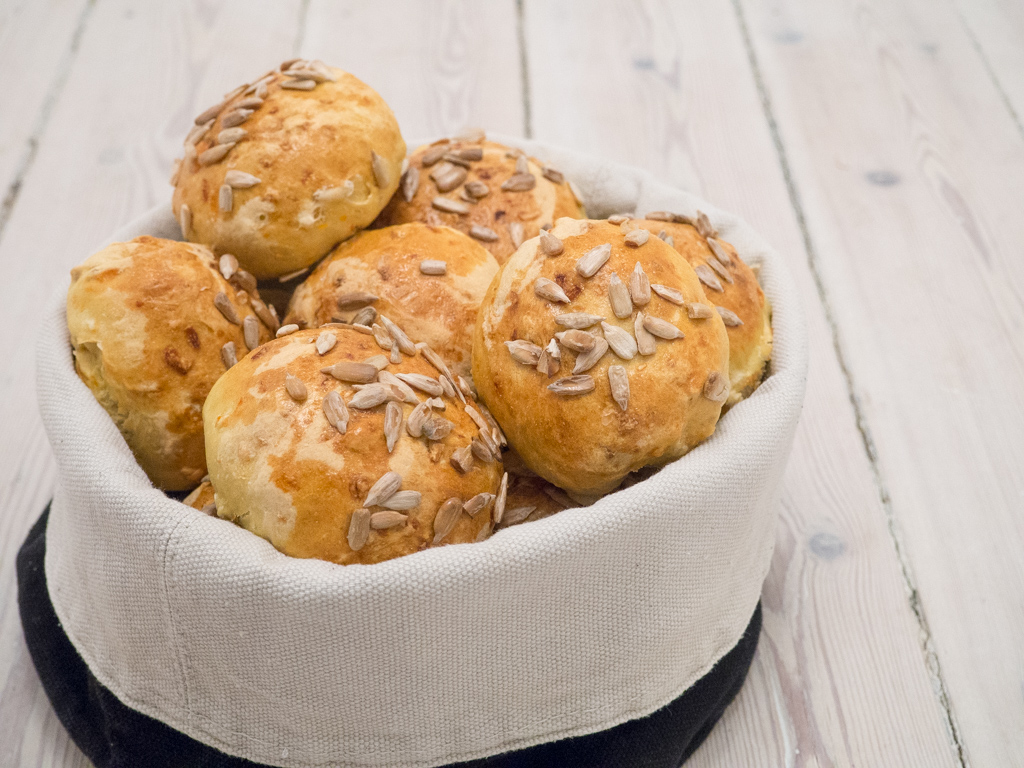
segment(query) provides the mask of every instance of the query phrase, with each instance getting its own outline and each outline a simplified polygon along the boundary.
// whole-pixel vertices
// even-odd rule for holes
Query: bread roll
[[[583,499],[612,491],[629,472],[648,465],[662,465],[681,456],[713,432],[728,390],[728,341],[723,320],[716,312],[698,320],[688,317],[686,308],[650,292],[649,284],[662,284],[678,291],[685,302],[708,302],[694,270],[657,236],[632,246],[620,228],[607,222],[560,219],[552,232],[524,244],[505,265],[483,301],[474,338],[473,371],[476,388],[503,428],[511,445],[533,472]]]
[[[725,405],[726,409],[750,395],[763,380],[772,351],[771,307],[750,267],[741,259],[733,246],[717,237],[705,217],[700,223],[708,237],[699,233],[696,224],[683,223],[684,217],[673,214],[659,213],[664,218],[674,217],[675,221],[653,220],[631,220],[630,224],[670,238],[674,248],[703,276],[705,292],[710,303],[719,309],[725,319],[730,345],[730,393]],[[711,246],[712,242],[725,253],[726,262],[717,258]]]
[[[173,207],[186,239],[208,245],[218,253],[233,253],[245,269],[261,279],[280,276],[313,264],[339,242],[371,223],[397,189],[406,148],[392,111],[376,92],[349,73],[314,62],[297,61],[229,94],[227,100],[199,116],[186,141],[186,154],[176,174]]]
[[[475,238],[503,264],[522,242],[537,235],[542,226],[550,226],[560,217],[580,218],[584,213],[569,184],[556,169],[546,167],[518,150],[486,140],[481,135],[463,140],[443,140],[417,149],[412,154],[399,191],[378,218],[375,226],[380,227],[416,221],[452,227]]]
[[[204,246],[141,236],[131,241],[109,245],[73,269],[67,304],[67,319],[77,372],[116,423],[142,468],[157,487],[170,491],[192,489],[206,473],[201,409],[210,389],[225,370],[225,345],[233,345],[234,357],[243,357],[247,350],[242,323],[254,324],[260,342],[270,338],[270,331],[256,320],[245,293],[239,294],[215,268],[212,253]]]
[[[301,330],[264,345],[231,369],[214,387],[204,407],[207,453],[218,513],[264,538],[284,554],[345,564],[378,562],[437,545],[473,541],[490,533],[493,495],[471,509],[474,514],[463,511],[462,504],[481,494],[497,494],[502,473],[500,458],[491,453],[486,461],[474,458],[470,443],[479,436],[478,426],[447,380],[442,385],[438,370],[421,354],[402,356],[399,364],[390,364],[373,337],[341,326]]]
[[[480,303],[498,268],[495,258],[472,239],[448,227],[427,225],[416,222],[382,229],[363,231],[337,247],[294,292],[285,322],[293,322],[305,327],[314,327],[333,320],[379,323],[378,314],[384,315],[404,329],[413,339],[427,343],[447,361],[456,373],[469,376],[473,328]]]

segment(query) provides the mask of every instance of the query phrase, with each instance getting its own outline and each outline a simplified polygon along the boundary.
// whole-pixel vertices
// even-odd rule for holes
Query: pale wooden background
[[[1024,766],[1024,177],[1024,5],[1017,0],[699,0],[663,2],[540,0],[333,2],[329,0],[151,2],[120,0],[0,0],[0,270],[0,304],[8,317],[0,354],[0,767],[86,765],[54,717],[26,653],[15,603],[14,557],[21,540],[51,494],[55,471],[34,403],[33,322],[54,281],[119,225],[169,197],[168,172],[192,117],[224,92],[290,56],[318,57],[361,76],[391,103],[407,137],[445,134],[473,125],[536,138],[639,165],[744,217],[783,253],[802,288],[813,351],[806,406],[787,475],[773,568],[764,589],[765,626],[749,682],[692,762],[693,766]]]

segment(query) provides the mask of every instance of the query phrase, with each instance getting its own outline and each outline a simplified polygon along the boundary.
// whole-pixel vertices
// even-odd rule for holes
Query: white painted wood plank
[[[1019,129],[1024,135],[1024,5],[1017,0],[954,0],[962,19],[977,50],[995,84],[996,90],[1005,99],[1008,110]],[[936,55],[942,55],[936,48]]]
[[[524,132],[515,0],[493,0],[484,4],[467,0],[389,0],[371,3],[330,0],[312,0],[308,10],[306,30],[301,48],[302,55],[316,57],[352,72],[377,90],[393,109],[407,141],[456,133],[468,127],[480,127],[517,136]]]
[[[48,297],[54,282],[121,224],[159,202],[170,201],[169,170],[194,115],[219,98],[222,93],[291,56],[299,28],[301,0],[265,6],[234,0],[216,4],[184,2],[143,4],[120,0],[97,4],[87,24],[75,62],[53,112],[0,243],[0,263],[9,277],[0,288],[0,302],[10,318],[31,319]],[[0,379],[0,419],[6,434],[0,446],[0,627],[0,712],[13,714],[0,719],[0,766],[38,767],[77,766],[85,762],[55,718],[36,681],[24,648],[15,599],[14,556],[27,530],[49,497],[56,477],[35,404],[32,328],[28,320],[23,334],[6,334],[0,344],[5,373]],[[0,70],[8,82],[14,71]]]
[[[776,553],[763,595],[765,626],[754,668],[740,696],[693,759],[693,765],[956,765],[941,706],[934,694],[885,515],[857,427],[824,310],[818,298],[732,6],[726,1],[685,3],[527,2],[526,22],[534,131],[536,137],[643,166],[665,179],[740,214],[776,245],[794,271],[805,298],[811,341],[811,364],[806,405],[786,477]]]
[[[62,77],[73,63],[72,40],[88,5],[87,0],[0,0],[0,72],[4,73],[4,104],[0,111],[0,205],[9,197],[20,172],[28,160],[33,148],[32,140],[45,120],[45,105],[59,87]],[[0,208],[0,227],[4,217],[4,211]]]
[[[915,582],[961,738],[966,765],[1024,766],[1024,651],[1024,520],[1020,513],[1024,489],[1024,403],[1020,384],[1024,368],[1024,216],[1024,142],[951,3],[922,0],[887,1],[743,0],[742,4],[808,224],[816,264],[833,312],[866,432],[877,454],[879,471]]]

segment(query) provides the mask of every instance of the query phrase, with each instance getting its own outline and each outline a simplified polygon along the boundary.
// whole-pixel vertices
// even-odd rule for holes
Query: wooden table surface
[[[34,402],[33,322],[56,280],[120,225],[171,196],[167,178],[192,117],[234,86],[294,55],[321,58],[366,80],[391,104],[407,137],[444,135],[472,125],[534,138],[638,165],[745,218],[784,254],[802,292],[809,324],[811,359],[806,405],[785,480],[773,567],[764,587],[764,631],[746,687],[689,764],[703,766],[1024,766],[1024,184],[1024,5],[1017,0],[702,0],[635,2],[604,0],[353,1],[327,0],[148,2],[121,0],[0,0],[0,274],[0,303],[8,318],[0,349],[0,766],[87,766],[53,714],[29,659],[17,615],[14,558],[20,542],[52,493],[56,471]]]

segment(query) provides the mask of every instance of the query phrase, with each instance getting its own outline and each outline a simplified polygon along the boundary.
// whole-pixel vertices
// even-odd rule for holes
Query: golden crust
[[[382,229],[363,231],[337,247],[294,292],[285,322],[294,322],[306,327],[315,327],[335,319],[350,321],[357,310],[340,311],[336,299],[346,293],[367,292],[380,298],[371,306],[407,332],[414,340],[426,342],[460,374],[469,375],[473,328],[480,303],[499,267],[494,257],[472,239],[453,229],[416,222]],[[426,259],[446,261],[446,275],[424,275],[419,264]]]
[[[504,344],[517,338],[545,347],[558,330],[554,316],[567,312],[596,314],[633,336],[633,317],[619,321],[612,313],[608,297],[609,278],[615,273],[627,285],[635,264],[640,262],[651,281],[679,289],[687,301],[707,301],[696,274],[666,243],[653,237],[637,249],[626,245],[620,228],[606,222],[561,219],[552,232],[564,242],[564,253],[548,258],[539,252],[539,239],[528,241],[513,255],[492,284],[482,305],[474,338],[473,375],[479,394],[502,426],[511,445],[533,472],[584,499],[609,492],[630,472],[647,465],[663,465],[685,453],[713,432],[722,406],[702,394],[710,374],[724,378],[728,370],[728,339],[720,316],[691,321],[684,308],[654,296],[642,311],[671,323],[685,333],[685,339],[657,341],[655,354],[624,361],[609,351],[586,374],[594,377],[595,391],[562,398],[546,388],[557,379],[571,375],[577,354],[562,346],[560,371],[552,378],[515,361]],[[591,278],[581,278],[574,269],[578,258],[603,243],[612,245],[609,261]],[[612,400],[607,370],[611,365],[622,365],[628,374],[630,394],[625,412]],[[553,304],[534,295],[534,282],[540,276],[558,283],[571,301],[567,304]]]
[[[734,247],[723,240],[717,239],[731,256],[731,264],[723,266],[733,278],[733,284],[720,279],[723,291],[706,289],[707,298],[712,305],[729,310],[740,318],[742,325],[727,327],[730,345],[730,392],[725,408],[730,407],[751,394],[762,381],[772,350],[771,307],[750,267],[742,261]],[[648,220],[632,220],[632,224],[650,231],[652,235],[664,231],[673,238],[673,246],[693,268],[715,259],[706,240],[689,224]]]
[[[437,442],[410,436],[404,426],[414,406],[402,403],[403,427],[392,454],[387,451],[384,433],[385,405],[362,411],[350,407],[346,434],[341,434],[327,421],[322,402],[334,390],[347,402],[356,394],[353,385],[342,383],[320,369],[344,361],[362,361],[382,353],[372,337],[336,325],[321,329],[301,330],[260,347],[225,374],[211,392],[204,408],[210,475],[216,491],[217,513],[260,535],[288,556],[322,559],[342,564],[379,562],[433,546],[433,515],[448,498],[468,499],[481,492],[496,493],[503,465],[476,461],[469,473],[461,474],[449,463],[454,450],[468,445],[478,430],[458,399],[443,396],[445,411],[435,413],[453,423],[451,434]],[[372,485],[390,470],[402,476],[402,490],[420,491],[422,500],[402,526],[370,532],[364,547],[353,552],[347,539],[352,513],[361,508]],[[441,544],[474,541],[482,529],[489,528],[489,510],[472,517],[463,513]],[[438,373],[420,354],[384,368],[391,373],[422,373],[436,380]],[[288,373],[304,383],[308,395],[301,403],[291,397],[284,386]],[[337,344],[321,357],[313,344],[322,331],[336,334]]]
[[[201,409],[209,390],[225,370],[220,351],[225,343],[234,342],[240,356],[246,351],[241,325],[230,323],[214,305],[214,296],[223,291],[241,321],[253,313],[247,302],[216,270],[211,252],[204,246],[141,236],[129,242],[111,244],[73,269],[67,304],[67,320],[78,374],[116,423],[136,458],[155,486],[168,490],[192,489],[206,472]],[[270,339],[269,331],[260,324],[261,340]]]
[[[397,189],[406,147],[391,109],[375,91],[350,74],[338,69],[329,69],[338,80],[323,82],[309,91],[282,89],[281,83],[293,79],[279,73],[270,73],[265,100],[239,126],[226,126],[242,101],[255,98],[252,92],[242,92],[226,102],[211,127],[196,144],[194,153],[186,144],[186,156],[177,175],[173,204],[175,216],[182,222],[181,205],[188,205],[192,223],[186,238],[209,245],[218,253],[234,253],[243,267],[259,278],[275,277],[311,265],[341,241],[370,224]],[[224,127],[242,129],[247,132],[222,160],[202,166],[196,158],[213,147]],[[251,174],[261,180],[251,188],[233,188],[231,211],[225,212],[219,208],[219,192],[230,169]],[[375,174],[372,152],[382,159]]]
[[[427,168],[423,166],[424,155],[442,142],[419,147],[409,156],[409,168],[420,175],[418,188],[411,201],[406,201],[402,190],[397,193],[375,222],[374,227],[380,227],[417,221],[435,225],[446,225],[468,234],[474,225],[488,228],[498,236],[495,241],[482,241],[482,245],[494,255],[500,266],[517,250],[508,225],[517,222],[523,225],[522,241],[537,236],[542,225],[550,226],[560,217],[582,218],[584,212],[567,181],[553,182],[543,175],[544,168],[536,159],[528,158],[529,173],[535,178],[535,187],[526,191],[503,191],[500,186],[516,172],[516,151],[495,142],[471,142],[443,140],[452,151],[481,146],[483,159],[470,162],[466,182],[483,182],[490,192],[476,202],[469,202],[463,195],[465,184],[442,194],[431,176],[447,161],[441,160]],[[444,212],[434,207],[431,202],[438,195],[469,205],[470,212],[466,214]]]

